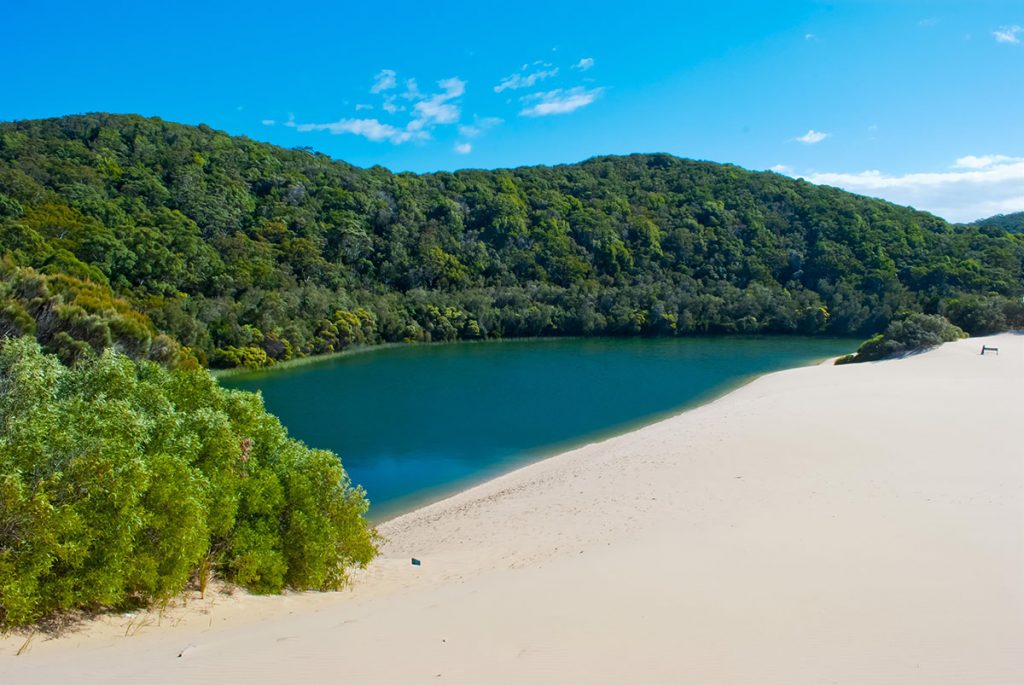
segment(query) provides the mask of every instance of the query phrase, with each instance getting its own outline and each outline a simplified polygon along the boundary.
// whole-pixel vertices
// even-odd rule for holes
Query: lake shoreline
[[[589,340],[700,340],[758,338],[783,338],[802,337],[819,340],[847,340],[860,342],[862,338],[824,335],[806,335],[779,333],[711,333],[680,336],[599,336],[567,335],[531,336],[420,342],[389,342],[355,345],[340,351],[304,356],[276,362],[272,365],[257,369],[239,367],[206,369],[217,379],[233,379],[264,375],[314,365],[325,364],[342,359],[382,350],[427,347],[494,344],[538,341],[539,342]]]
[[[446,341],[442,340],[425,342],[386,342],[355,345],[339,351],[296,357],[257,369],[242,367],[208,369],[214,377],[227,379],[244,378],[300,368],[307,366],[330,363],[337,360],[381,350],[426,347],[532,341],[572,340],[588,339],[586,336],[536,336],[530,337],[487,338]]]
[[[224,379],[223,387],[262,392],[267,410],[279,417],[291,435],[316,448],[329,449],[339,456],[353,483],[364,486],[371,501],[370,518],[377,523],[548,456],[640,427],[711,400],[764,373],[800,366],[853,350],[855,344],[847,339],[780,336],[734,336],[727,338],[648,339],[578,338],[529,339],[378,348],[317,363]]]
[[[923,354],[892,361],[843,366],[818,365],[767,374],[709,403],[630,432],[563,452],[380,524],[386,543],[379,559],[354,577],[351,592],[216,596],[154,616],[110,616],[55,641],[38,638],[16,659],[24,637],[0,640],[0,672],[14,682],[97,682],[334,681],[340,672],[359,683],[432,682],[722,682],[764,685],[858,682],[916,683],[1011,682],[1024,670],[1021,522],[1024,518],[1024,470],[1013,452],[1017,386],[1024,375],[1024,335],[954,342]],[[1000,355],[977,355],[982,343],[1000,347]]]
[[[452,498],[494,480],[567,452],[571,452],[634,432],[684,413],[712,404],[754,382],[766,374],[753,374],[713,392],[707,396],[673,409],[643,418],[593,434],[583,436],[577,440],[569,440],[523,456],[505,468],[485,474],[479,478],[456,484],[449,490],[414,501],[378,519],[371,516],[370,521],[377,528],[405,515]],[[832,364],[839,357],[830,357],[814,362],[810,365]]]

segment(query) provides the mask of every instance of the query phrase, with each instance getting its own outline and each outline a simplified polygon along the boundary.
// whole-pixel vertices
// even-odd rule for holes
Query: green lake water
[[[221,379],[224,386],[262,392],[268,409],[279,417],[292,435],[312,446],[337,452],[353,481],[364,486],[372,503],[371,518],[380,520],[567,447],[625,430],[713,398],[758,375],[802,365],[855,350],[856,341],[791,337],[722,337],[675,339],[556,339],[391,347],[331,358],[314,364]]]

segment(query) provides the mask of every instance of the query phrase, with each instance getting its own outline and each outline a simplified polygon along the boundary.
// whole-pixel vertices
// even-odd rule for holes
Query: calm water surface
[[[269,410],[279,416],[292,435],[312,446],[337,452],[353,481],[364,486],[372,503],[371,518],[380,520],[568,446],[623,430],[712,398],[757,375],[801,365],[855,350],[856,342],[849,340],[784,337],[680,339],[565,339],[412,346],[374,350],[300,367],[224,379],[224,386],[262,392]]]

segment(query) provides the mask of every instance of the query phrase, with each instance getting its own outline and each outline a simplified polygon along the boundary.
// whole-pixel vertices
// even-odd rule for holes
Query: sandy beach
[[[101,618],[61,637],[12,635],[0,640],[0,683],[553,683],[904,684],[1024,684],[1024,451],[1020,444],[1024,389],[1024,335],[1006,334],[952,343],[920,355],[872,364],[805,367],[765,376],[710,404],[652,425],[539,462],[383,524],[383,554],[343,592],[265,597],[212,594],[166,611]],[[978,355],[983,344],[999,347],[999,354]]]

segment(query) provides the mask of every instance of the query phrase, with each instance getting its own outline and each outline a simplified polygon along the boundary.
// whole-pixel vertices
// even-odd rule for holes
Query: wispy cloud
[[[594,59],[590,57],[582,58],[571,68],[581,71],[586,71],[593,67],[595,63]]]
[[[816,34],[808,32],[809,33],[805,33],[804,38],[807,41],[813,41],[817,40],[817,38]]]
[[[287,122],[290,126],[301,132],[326,131],[336,135],[343,134],[352,134],[364,137],[371,141],[378,142],[387,141],[398,144],[414,139],[414,133],[388,124],[382,123],[376,119],[342,119],[336,122],[324,123],[303,123]]]
[[[1003,43],[1018,44],[1020,43],[1019,35],[1024,29],[1018,25],[1013,25],[1011,26],[1004,26],[992,32],[992,34],[997,42]]]
[[[933,27],[940,23],[940,19],[936,17],[929,17],[919,20],[917,23],[918,27],[927,28]]]
[[[559,71],[557,67],[545,69],[544,68],[528,73],[531,65],[523,65],[521,71],[504,78],[494,88],[494,93],[500,93],[506,90],[513,90],[531,87],[540,81],[557,75]],[[552,67],[548,64],[543,64],[542,67]]]
[[[405,90],[401,95],[404,99],[413,100],[423,97],[419,90],[417,82],[415,78],[408,78],[405,83]]]
[[[416,103],[413,108],[416,117],[408,125],[409,130],[418,130],[439,124],[450,124],[455,123],[459,120],[461,112],[459,107],[451,101],[463,95],[465,91],[466,82],[454,77],[437,82],[443,92],[425,98]]]
[[[956,160],[951,171],[911,173],[901,175],[887,174],[877,170],[869,170],[857,173],[814,172],[802,177],[813,183],[836,186],[853,192],[882,198],[903,205],[907,205],[926,210],[953,221],[968,221],[997,214],[1024,210],[1024,158],[1005,155],[970,155]]]
[[[474,122],[471,124],[465,124],[458,127],[459,136],[464,138],[455,144],[454,151],[460,154],[469,154],[473,148],[472,144],[465,139],[473,139],[480,137],[490,129],[503,123],[502,119],[495,117],[482,117],[474,116]]]
[[[461,136],[468,138],[473,138],[478,137],[490,129],[503,123],[502,119],[495,117],[474,117],[474,124],[459,125],[458,131]]]
[[[593,103],[603,92],[603,88],[586,89],[581,86],[569,89],[556,89],[551,91],[535,93],[521,98],[522,102],[527,105],[519,112],[519,116],[536,117],[570,113],[589,105]]]
[[[821,142],[830,136],[830,134],[810,129],[808,132],[794,139],[797,141],[806,144],[816,144]]]
[[[375,142],[389,142],[396,144],[430,139],[432,130],[439,126],[457,124],[461,117],[461,110],[457,100],[465,93],[466,81],[453,77],[436,82],[441,92],[430,94],[421,93],[414,79],[406,80],[406,89],[402,96],[414,101],[409,120],[402,126],[382,122],[376,118],[343,118],[333,122],[321,123],[298,123],[293,118],[284,124],[301,132],[325,131],[334,134],[350,134],[360,136]],[[384,70],[376,75],[375,92],[397,88],[397,74],[391,70]],[[390,114],[405,110],[394,103],[394,95],[384,97],[383,109]],[[371,109],[372,105],[357,105],[356,110]]]
[[[262,119],[261,123],[266,126],[272,126],[276,124],[276,120],[272,119]]]
[[[355,106],[355,111],[372,110],[374,105],[362,103],[358,103]]]
[[[390,69],[383,69],[374,76],[374,83],[369,93],[376,94],[396,88],[397,82],[397,75],[395,71]]]

